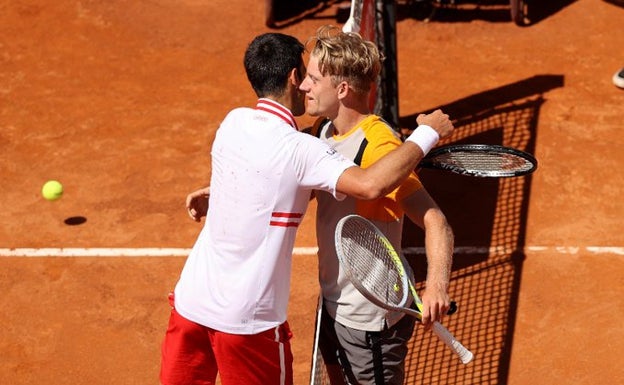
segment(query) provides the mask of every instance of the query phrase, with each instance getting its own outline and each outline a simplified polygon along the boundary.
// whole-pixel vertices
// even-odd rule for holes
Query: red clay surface
[[[402,15],[398,22],[399,113],[406,128],[418,113],[442,106],[457,120],[458,131],[451,140],[508,144],[534,153],[541,163],[533,177],[501,181],[476,180],[437,173],[423,173],[423,180],[447,214],[463,251],[456,256],[451,290],[461,309],[444,323],[477,355],[474,362],[464,367],[436,340],[417,332],[410,355],[408,380],[416,384],[616,384],[624,377],[620,358],[624,353],[623,309],[624,227],[622,219],[624,92],[611,85],[611,75],[624,64],[624,8],[599,0],[557,0],[539,10],[532,25],[522,28],[511,23],[503,2],[492,6],[467,4],[426,24]],[[0,157],[2,212],[0,219],[0,248],[89,247],[131,248],[148,247],[190,248],[200,229],[184,212],[185,194],[208,183],[209,149],[216,126],[231,108],[256,102],[241,65],[244,48],[255,35],[268,31],[264,24],[264,1],[189,0],[137,2],[92,0],[74,1],[16,0],[0,2]],[[167,293],[175,283],[185,258],[34,258],[0,257],[0,325],[0,381],[4,384],[157,384],[160,346],[168,317]],[[295,374],[298,385],[307,382],[317,289],[315,256],[294,257],[292,297],[289,319],[294,332]],[[305,41],[320,25],[336,22],[336,5],[280,29]],[[53,203],[42,200],[39,189],[47,179],[58,179],[65,185],[65,197]],[[296,246],[315,246],[313,216],[307,215]],[[421,233],[408,228],[405,246],[422,246]],[[67,225],[65,219],[85,217],[83,224]],[[423,257],[418,255],[411,259],[419,267]]]

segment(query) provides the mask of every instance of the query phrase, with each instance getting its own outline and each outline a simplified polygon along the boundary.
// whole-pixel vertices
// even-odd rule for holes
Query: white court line
[[[192,249],[186,248],[0,248],[0,257],[186,257]],[[583,247],[565,246],[526,246],[523,252],[559,254],[576,254],[583,252],[594,254],[607,254],[624,255],[624,247],[604,246],[587,246]],[[506,247],[455,247],[455,254],[482,254],[511,253],[515,249]],[[314,247],[295,247],[293,255],[315,255],[318,249]],[[424,255],[425,251],[423,247],[413,247],[402,250],[407,254]]]

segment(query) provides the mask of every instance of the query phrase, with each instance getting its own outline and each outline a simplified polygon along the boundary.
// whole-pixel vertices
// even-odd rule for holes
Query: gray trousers
[[[337,364],[341,366],[347,383],[354,385],[402,385],[405,377],[405,359],[407,355],[407,343],[411,337],[414,329],[415,318],[405,315],[397,324],[378,332],[370,332],[349,328],[333,320],[324,309],[322,316],[319,344],[320,351],[326,364]]]

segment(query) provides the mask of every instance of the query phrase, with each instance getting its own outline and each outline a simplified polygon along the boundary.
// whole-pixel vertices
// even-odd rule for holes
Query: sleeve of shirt
[[[343,200],[346,196],[340,193],[336,189],[337,181],[344,171],[348,168],[356,166],[352,161],[346,158],[317,138],[306,134],[299,133],[293,138],[294,144],[293,151],[293,163],[298,180],[301,185],[308,188],[326,191],[330,193],[338,200]]]
[[[395,149],[402,144],[401,140],[394,133],[389,127],[384,127],[387,129],[378,129],[369,131],[373,136],[367,135],[368,145],[362,160],[362,168],[367,168],[391,151]],[[423,187],[416,173],[412,172],[402,184],[393,191],[386,196],[395,201],[400,201]]]

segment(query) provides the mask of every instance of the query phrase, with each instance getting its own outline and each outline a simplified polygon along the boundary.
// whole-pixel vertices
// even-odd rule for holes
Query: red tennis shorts
[[[292,335],[287,322],[277,327],[258,334],[250,335],[239,335],[220,332],[188,320],[178,314],[172,304],[174,298],[170,297],[172,308],[168,328],[162,346],[162,354],[160,380],[163,385],[215,385],[218,372],[222,385],[293,385],[293,359],[290,341]]]

